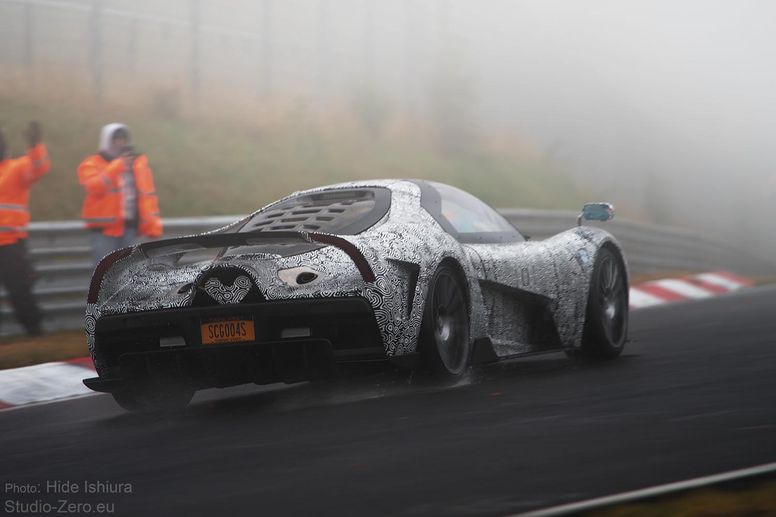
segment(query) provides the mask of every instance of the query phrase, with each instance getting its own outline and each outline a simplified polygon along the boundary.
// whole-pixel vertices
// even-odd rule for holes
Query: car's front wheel
[[[180,410],[187,406],[193,397],[195,391],[194,388],[179,382],[146,381],[141,383],[134,384],[112,393],[114,400],[125,410],[133,412],[170,412]]]
[[[420,350],[426,366],[432,373],[445,377],[457,377],[465,371],[469,363],[471,348],[468,310],[464,290],[455,269],[447,264],[442,264],[436,271],[430,283],[425,305],[420,335]]]
[[[627,276],[621,256],[605,246],[597,254],[591,278],[581,347],[579,351],[585,357],[604,359],[616,358],[623,350],[627,336],[629,309]]]

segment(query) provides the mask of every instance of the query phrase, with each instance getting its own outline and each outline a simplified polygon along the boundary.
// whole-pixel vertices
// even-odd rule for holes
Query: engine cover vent
[[[205,306],[247,303],[256,303],[265,299],[244,270],[233,268],[222,268],[208,271],[195,282],[196,290],[192,306]]]

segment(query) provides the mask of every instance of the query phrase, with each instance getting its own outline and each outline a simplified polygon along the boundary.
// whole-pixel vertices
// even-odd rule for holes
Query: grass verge
[[[15,368],[54,361],[60,361],[88,356],[88,350],[83,330],[73,330],[55,332],[39,337],[30,338],[24,337],[13,337],[0,339],[0,370],[4,369]]]
[[[650,517],[655,516],[700,517],[757,516],[776,515],[776,481],[771,480],[752,484],[752,486],[731,488],[709,488],[699,489],[664,498],[651,502],[625,504],[606,509],[583,513],[583,515],[593,515],[603,517]]]
[[[377,136],[369,134],[356,123],[332,118],[323,121],[309,113],[290,112],[271,121],[258,119],[256,123],[166,116],[140,109],[79,107],[62,103],[25,100],[0,96],[0,124],[16,155],[25,150],[20,133],[30,119],[40,120],[52,160],[52,170],[32,191],[31,207],[33,220],[78,219],[84,194],[76,176],[77,166],[86,156],[97,152],[97,136],[102,125],[117,120],[129,124],[137,150],[147,154],[154,173],[163,216],[198,216],[247,213],[294,191],[349,180],[376,178],[417,178],[443,181],[467,190],[495,206],[513,206],[578,209],[588,196],[581,192],[570,179],[551,167],[541,156],[515,142],[511,145],[488,141],[483,137],[464,150],[446,152],[420,129],[389,131]]]

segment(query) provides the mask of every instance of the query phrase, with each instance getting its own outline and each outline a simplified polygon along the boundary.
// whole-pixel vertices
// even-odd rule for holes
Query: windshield
[[[468,233],[495,232],[515,232],[514,227],[493,209],[472,195],[454,187],[434,182],[428,182],[439,192],[441,199],[441,214],[459,234]]]

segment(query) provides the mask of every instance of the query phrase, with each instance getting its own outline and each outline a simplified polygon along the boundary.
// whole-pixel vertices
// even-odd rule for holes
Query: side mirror
[[[588,221],[608,221],[614,219],[615,211],[613,205],[609,203],[600,202],[598,203],[588,203],[584,205],[582,210],[577,219],[578,226],[581,225],[583,220]]]

